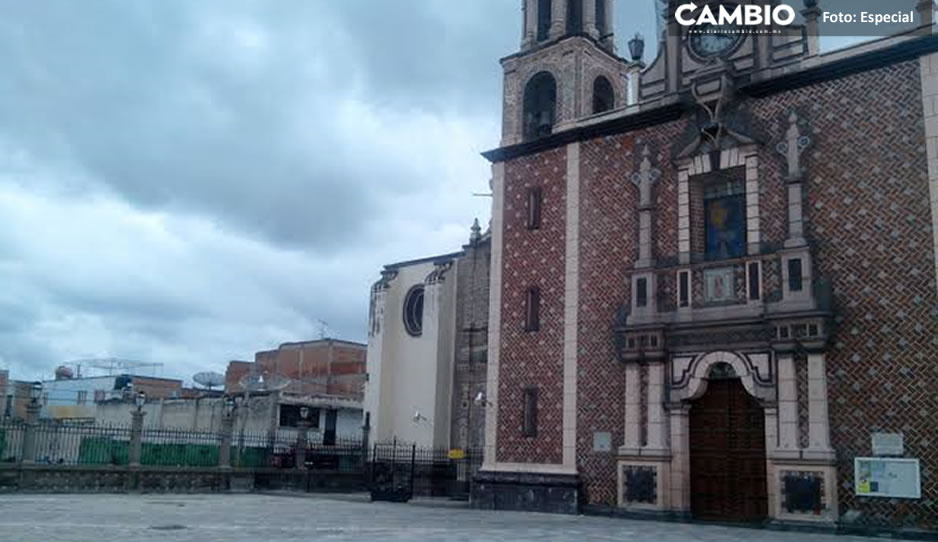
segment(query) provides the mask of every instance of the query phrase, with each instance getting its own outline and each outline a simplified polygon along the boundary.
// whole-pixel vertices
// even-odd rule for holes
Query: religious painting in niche
[[[709,303],[714,302],[724,302],[733,300],[735,292],[733,279],[734,275],[733,268],[722,268],[718,269],[708,269],[703,272],[704,282],[704,294],[705,302]]]
[[[705,249],[707,259],[713,260],[741,257],[745,255],[746,243],[746,205],[743,181],[721,180],[705,187],[704,195]]]

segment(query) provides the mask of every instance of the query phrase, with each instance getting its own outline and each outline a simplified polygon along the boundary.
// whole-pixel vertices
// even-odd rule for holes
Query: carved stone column
[[[642,455],[663,455],[669,453],[668,440],[668,419],[664,407],[664,394],[666,382],[665,361],[655,361],[648,364],[648,383],[646,404],[647,408],[647,444],[642,451]]]
[[[611,52],[615,52],[616,48],[614,38],[614,24],[615,0],[605,0],[606,4],[605,11],[605,35],[601,36],[601,42],[604,47]]]
[[[809,448],[803,452],[806,459],[825,459],[832,460],[835,456],[830,444],[828,405],[828,399],[826,363],[826,355],[822,353],[809,353],[807,358],[808,386]]]
[[[816,5],[801,11],[805,21],[805,29],[807,37],[808,56],[816,56],[819,52],[819,43],[818,20],[823,11]]]
[[[780,457],[800,457],[797,388],[794,359],[793,353],[787,352],[778,354],[778,436],[779,443],[775,454]]]
[[[642,150],[642,158],[637,172],[632,174],[632,181],[639,189],[639,200],[638,204],[639,220],[639,230],[638,235],[639,257],[634,266],[637,271],[632,276],[632,314],[639,318],[650,316],[657,311],[656,303],[657,299],[656,275],[653,270],[655,263],[653,251],[653,235],[652,228],[654,208],[653,185],[660,176],[660,171],[653,168],[650,158],[651,152],[647,145]]]
[[[785,157],[787,164],[786,180],[788,184],[788,212],[789,234],[785,244],[785,248],[795,248],[805,246],[803,219],[803,186],[804,174],[801,162],[801,155],[811,142],[810,136],[802,135],[797,113],[793,110],[788,118],[789,126],[784,140],[777,145],[776,150]]]
[[[533,46],[536,39],[537,15],[537,0],[523,0],[523,27],[521,48],[524,50]]]
[[[637,455],[641,447],[641,390],[640,375],[641,367],[636,363],[629,363],[625,369],[625,417],[624,442],[619,454]]]
[[[672,452],[670,470],[670,509],[674,511],[690,511],[690,462],[689,439],[689,417],[690,405],[684,404],[671,406],[670,415],[670,424],[671,446]]]
[[[549,33],[549,37],[552,39],[558,38],[564,35],[566,31],[567,5],[567,0],[553,0],[551,3],[551,25]]]
[[[596,19],[596,2],[602,0],[583,0],[583,31],[592,38],[597,40],[600,38]]]

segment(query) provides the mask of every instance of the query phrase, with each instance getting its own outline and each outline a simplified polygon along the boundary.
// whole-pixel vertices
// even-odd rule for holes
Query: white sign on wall
[[[611,433],[607,432],[594,432],[594,452],[609,452],[612,450],[612,446]]]
[[[883,458],[884,457],[864,458],[856,457],[855,462],[855,491],[857,496],[920,499],[921,495],[920,468],[918,459]]]
[[[904,439],[902,433],[893,433],[875,432],[871,435],[873,455],[878,456],[902,456],[904,453]]]

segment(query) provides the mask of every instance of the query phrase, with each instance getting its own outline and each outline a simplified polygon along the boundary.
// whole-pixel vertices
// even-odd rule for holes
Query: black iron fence
[[[142,467],[191,468],[233,467],[244,470],[284,471],[301,469],[315,473],[338,473],[344,476],[359,476],[363,486],[383,485],[407,490],[408,495],[468,496],[470,479],[482,462],[481,450],[453,450],[423,447],[396,441],[365,444],[367,439],[339,438],[331,444],[305,442],[296,431],[247,432],[237,431],[227,434],[216,431],[145,427],[126,425],[100,425],[86,421],[43,421],[33,424],[8,419],[0,421],[0,464],[28,463],[57,466],[130,466],[137,453],[137,461]],[[221,450],[229,445],[227,457]]]

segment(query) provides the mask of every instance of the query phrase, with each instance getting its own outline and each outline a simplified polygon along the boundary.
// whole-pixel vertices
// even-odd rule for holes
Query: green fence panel
[[[182,444],[153,444],[143,443],[141,451],[141,465],[170,466],[209,467],[218,465],[218,446],[210,445]]]
[[[239,465],[246,468],[255,467],[264,467],[268,466],[270,453],[268,448],[254,447],[244,447],[241,453],[241,460]],[[236,459],[238,452],[237,447],[236,446],[232,448],[231,457]]]
[[[122,441],[104,437],[90,437],[82,439],[79,449],[78,463],[92,465],[127,465],[129,462],[129,443],[126,441]]]

